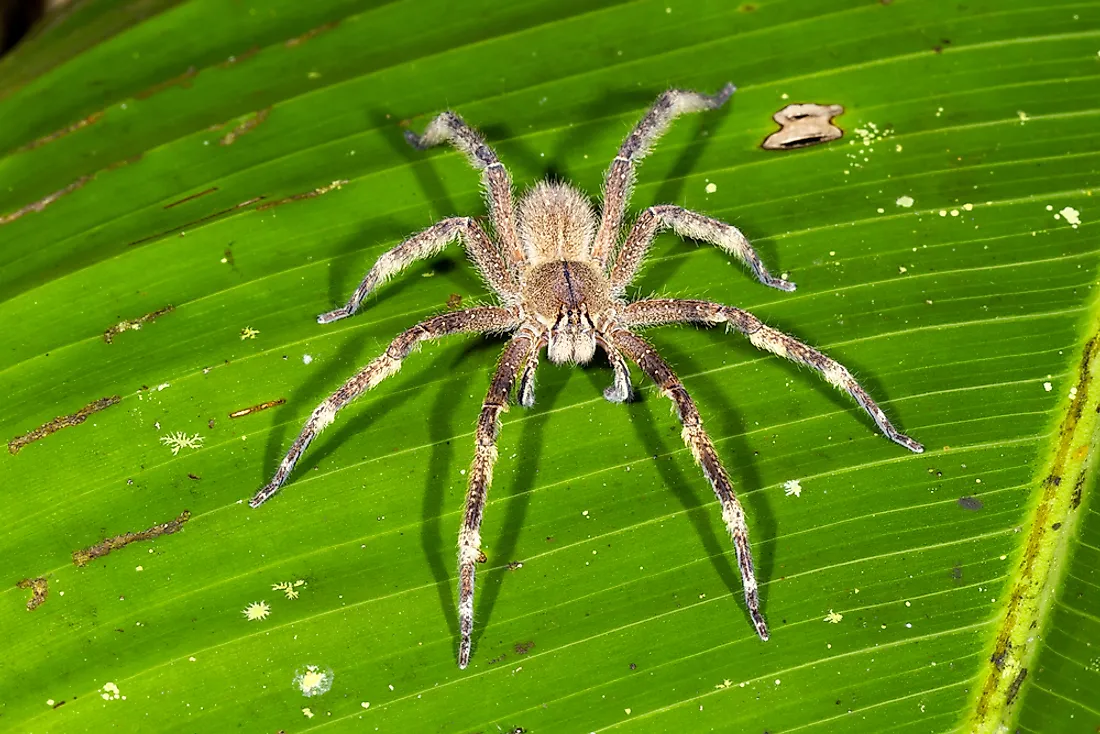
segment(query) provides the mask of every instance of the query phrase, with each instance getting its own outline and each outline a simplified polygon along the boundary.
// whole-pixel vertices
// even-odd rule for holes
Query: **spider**
[[[606,354],[615,377],[603,396],[614,404],[627,401],[633,396],[627,360],[633,361],[673,403],[682,426],[682,437],[714,490],[735,548],[748,612],[759,638],[766,641],[770,633],[760,609],[745,515],[693,401],[672,368],[635,329],[666,324],[725,325],[744,334],[754,346],[817,370],[830,383],[852,396],[890,439],[918,454],[924,447],[895,429],[880,408],[842,365],[738,308],[705,301],[662,298],[628,301],[624,296],[655,236],[662,230],[712,244],[742,261],[762,284],[784,291],[795,291],[795,283],[771,276],[744,235],[731,225],[674,205],[654,205],[641,212],[624,240],[620,233],[638,163],[675,118],[683,114],[720,108],[736,90],[730,83],[714,95],[675,89],[663,92],[622,144],[606,175],[602,211],[599,218],[585,195],[567,183],[540,181],[514,205],[510,176],[491,148],[458,114],[448,110],[432,120],[421,136],[406,130],[406,141],[421,150],[449,141],[481,172],[495,241],[473,217],[445,218],[380,256],[344,306],[317,317],[322,325],[351,316],[376,287],[415,261],[436,254],[458,239],[500,303],[432,316],[397,336],[384,352],[316,407],[271,480],[249,502],[256,508],[277,493],[310,443],[351,401],[399,370],[403,360],[422,342],[458,333],[511,334],[494,374],[476,426],[476,442],[458,543],[459,668],[466,668],[470,660],[476,566],[480,559],[480,527],[497,452],[500,417],[514,388],[521,406],[534,405],[534,376],[542,349],[553,363],[588,363],[599,348]]]

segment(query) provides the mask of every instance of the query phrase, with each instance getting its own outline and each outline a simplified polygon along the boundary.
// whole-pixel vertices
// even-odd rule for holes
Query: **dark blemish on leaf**
[[[1010,685],[1006,693],[1006,705],[1010,705],[1013,701],[1018,693],[1021,686],[1027,676],[1028,672],[1026,668],[1022,668]]]
[[[103,115],[102,111],[95,113],[64,128],[36,139],[16,149],[15,153],[31,150],[66,136],[76,131],[94,123],[101,119]]]
[[[54,709],[56,709],[65,704],[66,702],[65,700],[61,700],[54,703],[52,707]]]
[[[952,568],[951,573],[953,579],[958,580],[962,580],[963,576],[963,571],[961,566],[957,565]]]
[[[208,422],[208,429],[213,430],[215,427],[215,420],[213,419],[209,419]]]
[[[238,138],[250,132],[266,120],[272,108],[268,107],[259,111],[242,121],[232,130],[219,140],[219,145],[224,146],[232,145]]]
[[[103,334],[104,341],[108,344],[112,343],[115,336],[129,330],[140,330],[143,325],[154,321],[159,317],[174,311],[174,305],[168,305],[158,310],[147,314],[136,319],[130,320],[124,320],[106,330]]]
[[[184,88],[190,88],[192,79],[198,74],[196,67],[192,65],[186,71],[179,75],[135,94],[135,98],[139,100],[143,100],[174,86],[180,86]]]
[[[171,521],[154,526],[146,530],[135,533],[130,532],[109,538],[87,548],[72,552],[73,563],[79,567],[83,567],[96,558],[102,557],[133,542],[148,540],[178,532],[191,516],[190,511],[184,510],[178,517]]]
[[[1012,648],[1011,642],[1007,642],[1003,648],[996,650],[989,660],[999,671],[1004,669],[1005,661]]]
[[[302,44],[309,40],[319,35],[335,28],[339,25],[339,21],[331,21],[308,31],[301,35],[287,40],[284,44],[287,47],[294,47]]]
[[[535,643],[533,641],[529,641],[524,643],[516,643],[514,646],[514,650],[517,655],[525,655],[534,647]]]
[[[285,404],[287,399],[281,397],[280,399],[269,401],[232,412],[228,415],[232,419],[242,417],[274,407]]]
[[[16,220],[27,214],[34,212],[39,212],[62,197],[80,188],[93,179],[94,175],[85,175],[63,188],[50,194],[43,198],[7,215],[0,215],[0,225],[4,225]]]
[[[831,123],[834,117],[843,114],[844,108],[839,105],[801,104],[790,104],[773,115],[773,120],[781,126],[780,130],[768,136],[761,146],[764,150],[787,150],[805,147],[838,139],[843,136],[843,131]]]
[[[148,236],[128,243],[126,247],[131,247],[160,238],[166,235],[182,230],[186,228],[212,220],[239,209],[243,208],[267,198],[263,196],[258,196],[248,200],[209,215],[157,233]]]
[[[189,479],[197,481],[201,480],[201,477],[198,476],[192,473],[188,473],[188,475],[187,475]]]
[[[1051,527],[1051,529],[1055,531],[1059,530],[1062,525],[1062,523],[1058,522],[1054,523]]]
[[[973,497],[966,496],[958,499],[957,502],[960,507],[965,510],[974,511],[981,510],[984,506],[981,500]]]
[[[448,298],[446,304],[447,310],[455,310],[460,308],[462,303],[462,295],[453,292]]]
[[[523,563],[518,561],[514,561],[507,564],[508,570],[517,570],[523,567]]]
[[[211,187],[205,190],[189,196],[164,206],[163,209],[169,209],[179,205],[206,195],[213,192],[218,191],[218,187]]]
[[[629,666],[630,670],[634,671],[635,670],[637,669],[637,665],[634,663],[630,663]]]
[[[45,601],[48,595],[48,583],[46,577],[38,577],[33,579],[26,578],[20,581],[16,584],[19,589],[32,589],[32,598],[26,602],[26,607],[28,611],[33,611]]]
[[[27,433],[12,439],[8,443],[8,449],[11,454],[17,454],[24,446],[41,439],[64,428],[78,425],[84,422],[88,416],[105,409],[120,402],[122,397],[116,395],[97,400],[89,404],[72,414],[55,418]]]
[[[756,10],[756,6],[751,4],[744,4],[738,9],[742,12],[752,12]]]
[[[262,211],[293,202],[317,197],[325,194],[335,189],[339,189],[342,185],[349,182],[346,180],[337,180],[328,185],[317,188],[312,191],[294,195],[267,203],[257,208],[257,211]]]
[[[487,563],[488,559],[485,553],[479,550],[479,554],[477,559],[477,563],[482,564]]]

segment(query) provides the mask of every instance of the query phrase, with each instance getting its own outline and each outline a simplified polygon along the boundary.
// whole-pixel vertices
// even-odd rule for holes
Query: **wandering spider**
[[[879,407],[843,366],[794,338],[769,327],[747,311],[701,300],[649,299],[630,302],[623,298],[656,234],[664,229],[715,245],[744,262],[763,285],[792,292],[795,283],[771,276],[746,238],[736,227],[674,205],[656,205],[643,210],[620,245],[620,230],[638,162],[678,115],[720,108],[736,89],[729,83],[714,96],[674,89],[663,93],[622,144],[605,177],[602,215],[598,218],[586,196],[567,183],[540,181],[514,205],[510,175],[481,137],[454,112],[442,112],[421,135],[406,131],[407,141],[419,150],[450,141],[482,172],[495,242],[473,217],[447,218],[406,240],[379,258],[344,306],[317,317],[323,325],[352,315],[378,285],[416,260],[432,256],[458,238],[501,304],[436,315],[401,333],[386,350],[317,407],[269,482],[249,502],[256,508],[278,491],[309,444],[349,402],[399,370],[403,360],[420,342],[458,333],[512,333],[496,369],[476,427],[476,443],[458,544],[460,641],[457,664],[465,669],[471,653],[475,571],[480,554],[480,526],[497,454],[498,423],[514,386],[524,408],[534,404],[534,375],[543,347],[553,363],[589,363],[598,347],[607,355],[615,379],[603,396],[615,404],[631,399],[628,357],[673,401],[683,427],[682,437],[712,486],[736,550],[748,610],[759,638],[768,640],[768,628],[760,610],[745,515],[691,397],[668,363],[632,329],[673,323],[724,324],[745,334],[753,345],[817,370],[827,381],[852,396],[888,438],[919,454],[924,447],[896,430]]]

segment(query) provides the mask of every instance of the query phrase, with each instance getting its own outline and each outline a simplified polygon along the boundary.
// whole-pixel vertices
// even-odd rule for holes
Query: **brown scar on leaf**
[[[28,151],[49,143],[66,136],[80,129],[96,122],[103,117],[103,112],[99,111],[83,119],[73,123],[64,128],[36,139],[16,149],[14,152],[23,152]]]
[[[82,187],[95,177],[91,175],[86,175],[79,178],[67,186],[23,207],[17,211],[4,215],[0,215],[0,225],[4,225],[16,220],[27,214],[34,212],[40,212],[48,206],[64,196]]]
[[[219,145],[226,146],[231,145],[240,137],[248,133],[264,122],[273,108],[269,107],[258,111],[252,116],[247,118],[240,123],[232,130],[219,140]]]
[[[167,305],[165,307],[132,320],[124,320],[106,330],[103,334],[104,341],[108,344],[112,343],[115,336],[129,330],[140,330],[143,325],[154,321],[161,316],[174,311],[174,305]]]
[[[446,307],[450,310],[455,310],[460,308],[463,300],[461,295],[456,293],[451,293],[446,303]]]
[[[263,200],[265,196],[257,196],[243,202],[192,221],[183,224],[128,243],[126,247],[131,247],[160,238],[171,233],[183,230],[189,227],[209,221],[250,205]]]
[[[184,72],[177,76],[155,85],[135,94],[136,99],[143,100],[174,86],[180,86],[184,88],[190,88],[192,79],[197,75],[198,71],[196,67],[192,65]]]
[[[339,189],[343,185],[349,182],[346,180],[337,180],[328,185],[317,188],[312,191],[294,195],[267,203],[257,207],[257,211],[267,210],[281,205],[305,199],[314,198],[325,194],[335,189]]]
[[[229,415],[230,418],[237,418],[242,417],[287,403],[285,397],[280,399],[269,401],[243,409],[232,412]]]
[[[45,601],[48,595],[48,583],[46,577],[38,577],[33,579],[27,578],[20,581],[16,584],[19,589],[32,589],[32,598],[26,602],[26,607],[28,611],[33,611]]]
[[[122,397],[117,395],[101,398],[85,406],[73,414],[57,417],[27,433],[12,439],[8,442],[8,449],[11,454],[16,454],[27,445],[65,428],[81,424],[91,415],[107,408],[120,402]]]
[[[218,187],[215,186],[194,194],[188,196],[164,206],[163,209],[169,209],[179,205],[201,197],[214,192],[218,191]]]
[[[86,548],[72,552],[73,563],[79,567],[83,567],[93,560],[107,555],[112,551],[122,548],[133,542],[148,540],[178,532],[190,518],[192,513],[185,509],[178,517],[171,521],[154,526],[146,530],[134,533],[130,532],[109,538]]]
[[[768,136],[760,147],[766,150],[789,150],[824,143],[843,137],[843,131],[831,123],[833,118],[844,113],[844,108],[839,105],[824,105],[813,103],[788,105],[773,115],[773,120],[781,126],[780,130]]]
[[[295,47],[323,33],[330,31],[339,25],[339,21],[332,21],[312,29],[301,35],[287,40],[284,44],[287,47]]]

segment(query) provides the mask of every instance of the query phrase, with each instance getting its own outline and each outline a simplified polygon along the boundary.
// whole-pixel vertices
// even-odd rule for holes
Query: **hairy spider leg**
[[[626,361],[619,349],[601,332],[597,332],[596,341],[605,352],[614,373],[614,379],[613,384],[604,390],[603,394],[606,400],[612,403],[622,403],[630,401],[633,395],[629,371]]]
[[[510,175],[495,153],[484,141],[478,132],[471,127],[454,111],[445,111],[432,120],[420,136],[409,130],[405,132],[405,139],[414,147],[421,150],[447,142],[466,155],[474,167],[482,172],[482,180],[488,196],[491,222],[510,267],[518,274],[525,259],[516,234],[515,216]]]
[[[613,248],[618,241],[625,210],[630,198],[637,163],[644,158],[658,138],[667,130],[672,121],[683,114],[716,109],[722,106],[734,92],[736,88],[731,82],[713,96],[685,90],[671,89],[662,94],[623,142],[605,177],[602,217],[592,252],[592,257],[603,266],[607,264]]]
[[[623,323],[627,326],[642,326],[690,322],[708,325],[725,324],[745,334],[756,347],[809,367],[820,373],[829,383],[853,397],[889,439],[918,454],[925,450],[920,443],[898,431],[888,419],[883,411],[844,366],[795,338],[765,325],[755,316],[743,310],[702,300],[654,299],[632,303],[624,310]]]
[[[512,389],[529,360],[539,338],[527,328],[522,328],[513,337],[503,352],[485,399],[477,424],[475,455],[471,469],[458,545],[459,551],[459,614],[460,640],[458,663],[460,668],[467,668],[471,654],[476,566],[481,557],[480,544],[480,529],[488,490],[492,482],[493,468],[497,458],[496,444],[500,425],[500,414],[507,409],[507,402]]]
[[[636,220],[618,254],[610,273],[612,293],[619,297],[636,275],[655,236],[664,229],[672,228],[679,236],[713,244],[748,265],[755,276],[762,284],[785,291],[794,291],[796,287],[794,283],[771,275],[748,240],[739,229],[723,222],[673,205],[660,205],[647,208]]]
[[[458,238],[463,238],[469,256],[492,290],[499,294],[506,304],[513,305],[519,298],[520,288],[518,279],[502,258],[498,250],[478,223],[470,217],[445,219],[414,235],[380,256],[356,289],[346,305],[316,317],[319,324],[327,324],[344,318],[356,312],[365,297],[390,277],[398,273],[415,261],[433,256]]]
[[[421,342],[463,332],[485,333],[490,332],[504,332],[518,326],[518,313],[514,310],[492,307],[480,307],[467,310],[444,314],[428,319],[407,330],[394,339],[383,354],[371,362],[319,405],[313,412],[281,463],[271,481],[257,492],[249,503],[251,507],[258,507],[277,493],[290,474],[301,455],[320,432],[333,422],[337,413],[362,393],[372,388],[399,370],[404,359]]]
[[[758,636],[765,641],[769,638],[768,628],[759,607],[758,590],[744,510],[737,499],[730,480],[702,423],[697,407],[674,371],[647,341],[625,329],[617,329],[611,333],[611,340],[657,384],[663,394],[673,402],[682,426],[682,439],[693,455],[709,482],[722,507],[722,516],[735,547],[747,608]]]

